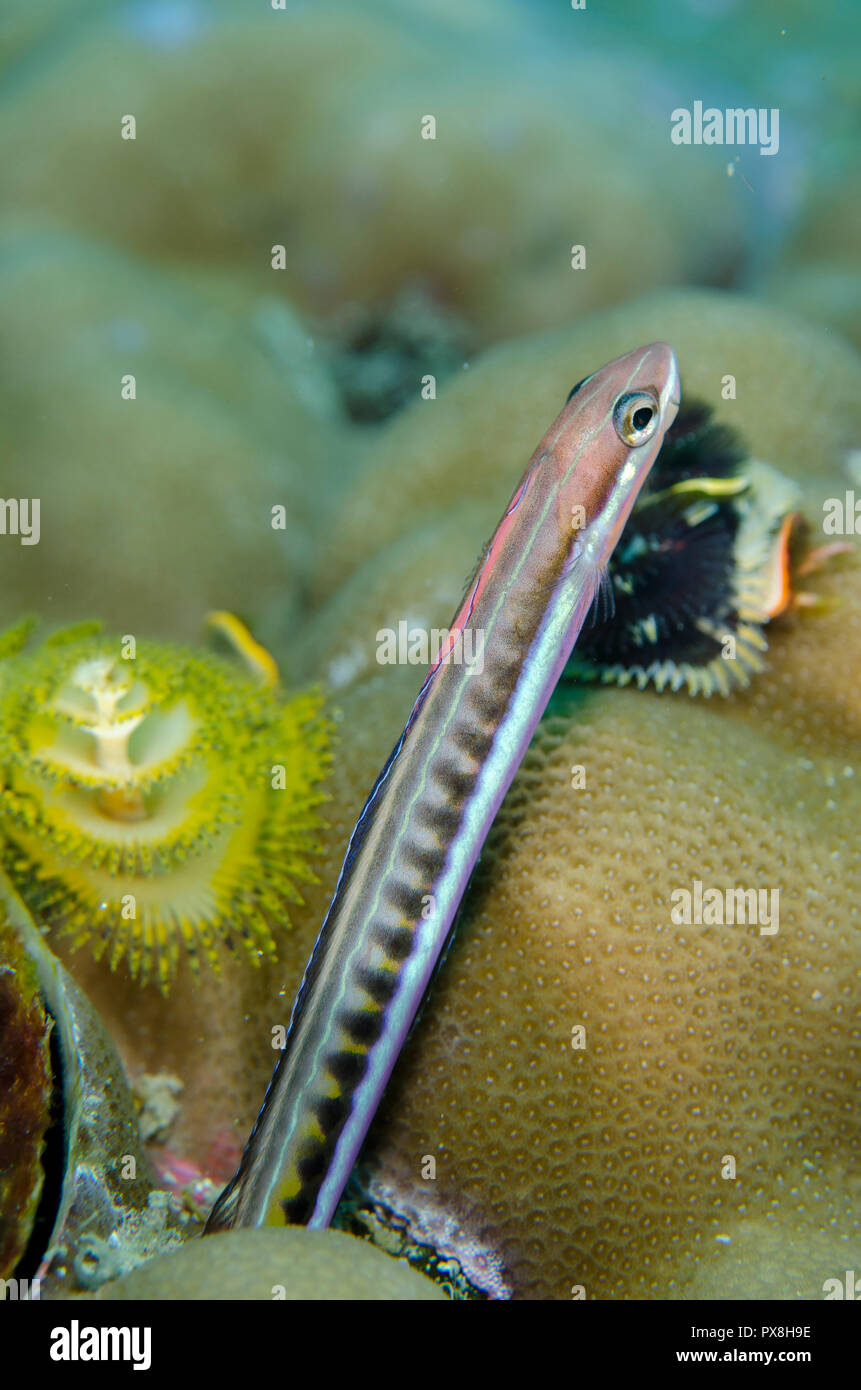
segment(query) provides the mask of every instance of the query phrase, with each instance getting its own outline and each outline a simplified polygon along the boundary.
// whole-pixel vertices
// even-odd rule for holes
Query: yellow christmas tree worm
[[[302,901],[297,884],[316,880],[306,860],[318,850],[320,783],[330,764],[331,723],[321,712],[322,696],[313,690],[283,701],[271,661],[263,684],[259,656],[247,671],[235,663],[175,646],[101,635],[95,623],[64,630],[31,647],[29,620],[0,636],[0,858],[33,913],[114,966],[123,958],[142,983],[153,977],[166,993],[184,948],[195,971],[202,953],[217,971],[221,946],[243,947],[254,962],[276,955],[276,936],[289,922],[286,905]],[[230,634],[239,656],[262,651],[234,618]]]

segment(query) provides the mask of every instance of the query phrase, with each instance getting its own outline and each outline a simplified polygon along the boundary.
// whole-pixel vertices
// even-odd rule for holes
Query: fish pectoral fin
[[[615,589],[609,571],[606,567],[601,571],[596,580],[595,591],[587,620],[589,626],[594,628],[612,620],[615,615],[616,610]]]

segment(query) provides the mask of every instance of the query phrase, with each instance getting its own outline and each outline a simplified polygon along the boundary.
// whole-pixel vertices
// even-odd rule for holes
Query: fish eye
[[[616,402],[613,411],[613,423],[617,433],[622,441],[632,447],[641,445],[649,441],[656,431],[660,415],[657,397],[650,391],[636,391],[623,394]]]

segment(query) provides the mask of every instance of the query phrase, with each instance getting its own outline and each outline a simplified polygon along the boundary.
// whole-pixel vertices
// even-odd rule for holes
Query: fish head
[[[596,371],[576,386],[539,448],[545,462],[558,470],[559,524],[571,527],[573,555],[586,554],[599,570],[604,568],[620,536],[642,485],[660,449],[666,431],[674,421],[680,401],[679,373],[673,349],[665,343],[657,342],[627,353]]]

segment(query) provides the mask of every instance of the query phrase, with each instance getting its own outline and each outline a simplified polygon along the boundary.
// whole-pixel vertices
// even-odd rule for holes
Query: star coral
[[[648,692],[557,696],[504,805],[445,967],[386,1098],[370,1148],[374,1192],[413,1223],[414,1237],[456,1229],[451,1251],[494,1249],[517,1296],[565,1299],[576,1284],[591,1298],[690,1298],[689,1282],[717,1297],[724,1246],[762,1222],[779,1257],[772,1262],[769,1297],[820,1297],[822,1280],[850,1266],[861,1236],[856,1103],[861,1051],[858,944],[861,867],[853,835],[860,809],[848,742],[801,757],[790,725],[779,719],[767,737],[740,716],[751,693],[733,696],[737,716],[725,721],[684,696],[668,699]],[[670,893],[696,878],[722,886],[766,885],[780,889],[780,930],[769,939],[750,926],[673,926]],[[757,1296],[743,1266],[733,1272],[736,1296]],[[421,1181],[421,1158],[436,1154],[436,1181]],[[586,788],[572,791],[571,767],[585,765]],[[782,680],[778,673],[763,692],[763,704],[774,700]],[[721,1169],[726,1154],[735,1158],[736,1176],[728,1181]],[[572,1028],[585,1027],[585,1048],[572,1048]]]
[[[301,902],[297,884],[315,879],[305,860],[315,851],[320,826],[318,784],[328,767],[330,726],[313,691],[284,702],[233,665],[211,655],[125,637],[117,639],[75,629],[54,634],[31,652],[13,653],[27,632],[7,638],[0,690],[0,858],[33,913],[72,937],[75,948],[89,941],[97,959],[106,953],[112,968],[125,956],[131,974],[144,982],[154,977],[166,993],[184,947],[195,972],[201,955],[218,971],[220,946],[242,946],[253,961],[275,956],[277,935],[288,922],[287,904]]]

